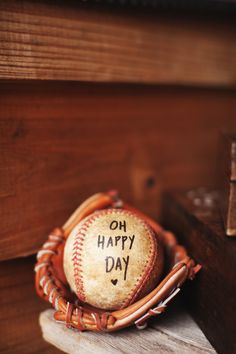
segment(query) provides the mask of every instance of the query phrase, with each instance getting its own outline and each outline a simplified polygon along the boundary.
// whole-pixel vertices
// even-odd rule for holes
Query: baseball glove
[[[107,193],[102,193],[96,194],[85,201],[72,215],[62,228],[57,228],[52,231],[47,240],[37,254],[37,263],[35,267],[36,278],[35,278],[36,290],[39,296],[52,304],[56,311],[54,314],[55,321],[65,322],[66,326],[78,329],[80,331],[86,330],[112,332],[135,324],[139,330],[146,327],[147,321],[150,317],[158,315],[165,311],[167,305],[171,300],[180,290],[181,285],[188,279],[192,279],[202,266],[196,264],[187,254],[185,248],[177,244],[176,238],[172,233],[165,230],[153,220],[137,210],[122,201],[116,192],[111,191]],[[97,210],[105,209],[106,208],[121,208],[132,211],[145,220],[151,227],[161,238],[165,251],[165,262],[168,266],[168,272],[156,288],[144,297],[124,309],[109,312],[95,308],[79,302],[75,295],[71,292],[67,283],[63,269],[63,254],[65,242],[71,231],[79,222],[92,213]]]

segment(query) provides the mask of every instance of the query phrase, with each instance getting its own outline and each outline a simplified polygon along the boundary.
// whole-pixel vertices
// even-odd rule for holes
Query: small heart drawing
[[[116,285],[118,281],[118,279],[111,279],[111,283],[114,285]]]

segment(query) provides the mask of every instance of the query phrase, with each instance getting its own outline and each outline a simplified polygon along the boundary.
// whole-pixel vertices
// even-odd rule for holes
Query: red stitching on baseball
[[[82,255],[83,239],[84,241],[85,234],[81,232],[81,230],[85,231],[88,230],[84,227],[84,223],[81,228],[77,234],[76,233],[75,240],[73,246],[72,260],[73,266],[73,272],[75,283],[76,290],[77,296],[81,299],[79,300],[85,301],[85,294],[82,279],[81,273],[82,271],[81,267],[82,259],[81,257]]]
[[[86,297],[84,289],[83,279],[82,268],[82,255],[83,243],[85,236],[86,238],[86,233],[89,227],[98,216],[99,215],[93,215],[93,214],[84,219],[83,223],[75,237],[75,240],[73,244],[72,262],[74,271],[73,273],[74,277],[77,296],[78,296],[80,300],[86,302]]]
[[[153,269],[153,265],[156,259],[157,253],[157,242],[154,231],[151,228],[145,221],[138,216],[133,213],[129,213],[141,222],[145,228],[149,237],[151,245],[151,247],[149,251],[149,258],[146,262],[141,274],[127,298],[122,304],[121,308],[127,307],[130,303],[135,301],[135,300],[143,289],[144,285],[145,285],[147,280],[148,280]]]

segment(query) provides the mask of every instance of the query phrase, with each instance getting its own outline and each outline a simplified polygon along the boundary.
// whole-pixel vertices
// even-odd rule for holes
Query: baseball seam
[[[74,279],[75,283],[76,293],[78,297],[81,301],[86,302],[86,296],[84,288],[83,280],[82,261],[82,252],[84,239],[89,228],[89,227],[96,218],[94,214],[92,214],[87,217],[83,222],[78,232],[75,236],[75,240],[73,244],[72,262],[73,266],[73,271]]]
[[[155,261],[157,254],[157,241],[154,233],[150,227],[150,226],[146,224],[146,222],[137,216],[135,214],[131,213],[137,220],[139,220],[146,230],[149,238],[150,240],[151,247],[149,251],[149,255],[148,259],[145,263],[143,270],[134,286],[127,298],[122,304],[122,308],[127,307],[130,303],[135,301],[135,300],[143,289],[143,287],[148,279],[149,279],[151,271],[153,270],[153,265]]]
[[[125,300],[121,303],[121,309],[127,306],[137,298],[142,289],[149,277],[153,267],[152,266],[154,262],[156,257],[157,243],[154,232],[146,222],[132,212],[128,210],[124,209],[112,209],[107,209],[95,211],[93,214],[88,216],[83,222],[77,233],[73,244],[72,263],[73,265],[75,286],[77,295],[81,301],[86,302],[86,295],[84,289],[83,279],[82,262],[82,252],[84,240],[87,231],[94,221],[104,215],[117,213],[120,214],[125,213],[133,217],[141,223],[144,227],[147,232],[148,236],[150,240],[151,247],[150,247],[148,260],[145,263],[142,273],[137,279],[134,286]]]
[[[90,216],[88,216],[83,222],[78,232],[75,236],[75,240],[73,244],[72,262],[73,266],[73,272],[75,284],[76,292],[77,295],[81,301],[86,302],[86,297],[84,289],[82,269],[82,251],[84,239],[86,235],[87,230],[94,220],[94,215]]]

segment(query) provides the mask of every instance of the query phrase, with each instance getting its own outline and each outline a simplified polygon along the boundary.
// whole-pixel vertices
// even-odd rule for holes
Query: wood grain
[[[90,354],[94,353],[103,354],[107,353],[112,354],[117,354],[121,353],[128,354],[158,353],[162,354],[171,353],[187,354],[216,353],[199,328],[196,324],[183,308],[178,307],[166,312],[163,317],[151,322],[151,326],[140,332],[134,327],[123,330],[116,333],[108,334],[104,333],[100,334],[88,332],[80,333],[68,329],[62,324],[56,323],[52,317],[53,311],[49,310],[45,311],[40,314],[40,323],[45,340],[67,353],[72,354]]]
[[[213,86],[236,87],[236,46],[235,42],[236,26],[229,18],[223,19],[187,17],[145,14],[126,12],[116,9],[115,11],[83,5],[83,2],[57,2],[1,1],[0,8],[0,79],[74,80],[81,81],[174,84],[201,86]]]
[[[236,102],[234,92],[166,89],[149,87],[139,87],[88,85],[67,83],[48,84],[50,83],[20,84],[3,85],[0,94],[0,208],[1,221],[0,259],[7,259],[35,253],[45,240],[52,227],[62,225],[77,206],[91,194],[113,188],[118,188],[125,199],[154,217],[158,216],[160,194],[163,190],[171,188],[183,188],[187,186],[212,185],[215,180],[217,142],[219,129],[223,127],[230,129],[236,128],[235,114]]]
[[[186,246],[189,253],[198,263],[202,265],[202,269],[195,281],[190,284],[186,284],[185,301],[194,317],[204,333],[218,352],[223,354],[236,353],[235,336],[236,300],[235,296],[236,290],[235,274],[236,264],[236,242],[231,238],[226,238],[219,207],[219,201],[214,203],[209,208],[209,195],[208,191],[203,193],[199,191],[194,198],[190,197],[194,193],[176,193],[166,194],[164,201],[164,208],[163,215],[165,225],[176,233],[179,239],[179,242]],[[199,194],[207,196],[208,203],[203,203],[205,196],[199,198]]]
[[[220,204],[225,227],[225,231],[228,236],[236,236],[236,134],[232,133],[226,133],[221,135],[219,147],[219,183],[218,187],[220,191],[221,195],[221,200]]]
[[[224,177],[227,178],[227,182],[236,182],[236,134],[232,131],[230,132],[222,132],[219,143],[219,173]],[[222,170],[221,172],[220,170],[221,168]]]
[[[233,131],[230,135],[230,133],[227,134],[229,151],[230,158],[229,165],[230,177],[230,181],[235,182],[236,182],[236,133],[233,133]]]
[[[1,319],[0,324],[0,352],[8,354],[26,354],[31,353],[60,354],[59,350],[47,344],[42,338],[38,320],[39,312],[49,306],[37,298],[34,287],[34,276],[33,267],[35,259],[31,258],[26,259],[23,259],[1,262],[0,267],[0,315]]]
[[[224,220],[225,234],[230,237],[232,236],[235,237],[236,235],[236,182],[223,181],[226,183],[222,186],[224,187],[221,191],[221,197],[222,195],[221,204],[221,208],[222,216]]]
[[[229,216],[227,217],[226,230],[228,236],[236,236],[236,182],[231,182],[229,185],[229,190],[228,209],[228,213],[225,215]]]

